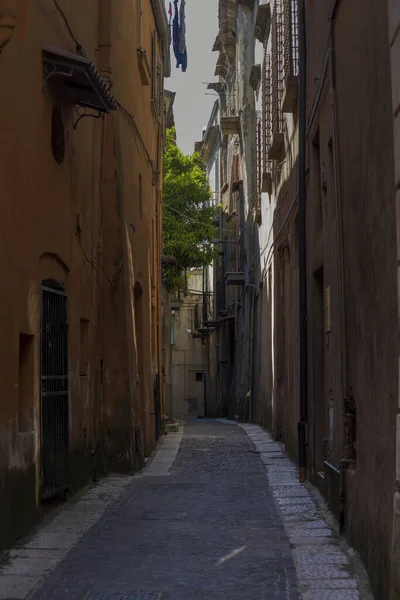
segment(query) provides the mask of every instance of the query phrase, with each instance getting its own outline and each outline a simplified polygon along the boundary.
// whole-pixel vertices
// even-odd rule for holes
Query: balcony
[[[171,310],[178,311],[176,310],[180,310],[181,306],[181,300],[177,299],[173,299],[172,301],[171,299],[170,306]]]
[[[261,80],[261,64],[256,64],[251,67],[250,77],[249,81],[252,88],[255,92],[258,92],[260,86]]]
[[[261,207],[256,207],[253,212],[253,222],[259,226],[262,224],[262,216]]]
[[[235,135],[240,133],[240,117],[236,116],[230,117],[226,116],[221,118],[220,122],[221,132],[223,136],[230,135]]]
[[[275,132],[272,137],[272,141],[269,153],[269,159],[274,160],[281,160],[284,150],[285,146],[284,139],[284,134],[281,132]]]
[[[293,113],[297,103],[298,95],[298,76],[289,76],[286,80],[283,92],[282,103],[282,113]]]
[[[244,272],[227,272],[225,275],[225,282],[227,286],[233,286],[233,285],[237,286],[244,285],[245,283],[245,276]]]
[[[218,125],[213,125],[207,129],[203,142],[202,147],[200,153],[202,157],[203,163],[207,164],[214,151],[219,139],[219,129]]]
[[[150,67],[146,51],[140,48],[137,51],[138,63],[139,71],[142,83],[145,86],[149,86],[152,78],[151,68]]]
[[[262,173],[261,192],[264,193],[268,193],[270,196],[272,193],[272,177],[271,173],[264,172]]]
[[[271,15],[270,0],[261,0],[257,10],[254,34],[257,40],[264,44],[267,42],[270,30],[271,20]]]

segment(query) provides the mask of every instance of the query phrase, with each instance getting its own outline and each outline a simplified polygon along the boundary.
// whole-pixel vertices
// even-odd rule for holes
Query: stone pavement
[[[188,421],[184,433],[167,434],[155,457],[142,473],[132,477],[108,478],[90,491],[23,546],[11,553],[10,560],[0,571],[0,599],[15,600],[124,600],[310,600],[366,600],[359,593],[357,580],[351,574],[351,565],[347,554],[320,515],[314,501],[304,487],[297,483],[296,472],[280,444],[276,444],[261,428],[251,425],[238,426],[227,421]]]

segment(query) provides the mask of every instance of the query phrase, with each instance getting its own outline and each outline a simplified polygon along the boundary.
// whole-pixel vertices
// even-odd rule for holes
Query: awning
[[[61,98],[68,102],[100,112],[107,113],[117,108],[117,103],[109,90],[109,83],[102,77],[93,63],[87,58],[71,52],[63,50],[53,46],[45,45],[42,50],[45,79],[44,86],[49,80],[54,84]]]

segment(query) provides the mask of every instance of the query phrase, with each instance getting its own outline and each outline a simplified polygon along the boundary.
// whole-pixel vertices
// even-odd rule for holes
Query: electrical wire
[[[262,251],[260,252],[257,263],[255,265],[256,268],[260,262],[262,256],[267,249],[269,245],[270,237],[276,222],[277,218],[278,207],[277,207],[270,229],[268,233],[267,240],[265,245]],[[291,213],[298,198],[298,193],[297,191],[293,202],[289,209],[289,211],[284,220],[280,231],[278,232],[280,233],[287,221]],[[289,193],[288,188],[280,201],[280,206],[282,206],[283,202]],[[296,167],[296,178],[298,174],[298,164]],[[276,240],[276,236],[272,243],[272,247]]]
[[[201,225],[204,226],[204,223],[201,222],[180,212],[172,207],[164,203],[163,202],[163,207],[167,208],[168,209],[182,217],[188,220]]]
[[[116,101],[118,106],[121,111],[128,119],[132,125],[135,132],[140,141],[142,147],[149,162],[151,167],[153,168],[155,163],[152,159],[148,152],[144,141],[141,135],[135,119],[133,115],[117,100]],[[61,8],[57,0],[53,0],[54,5],[62,18],[66,27],[71,38],[74,42],[77,49],[82,49],[83,47],[79,42],[73,32],[70,24],[64,12]]]
[[[141,135],[135,119],[133,115],[117,100],[116,101],[118,106],[121,111],[127,118],[131,124],[140,142],[147,159],[152,169],[156,161],[153,161],[147,149],[144,141]]]
[[[164,207],[174,212],[180,216],[200,225],[204,226],[204,223],[192,218],[185,214],[180,212],[172,207],[164,203],[163,202],[163,207]],[[224,231],[229,233],[233,233],[231,229],[223,228],[219,231]],[[223,243],[226,240],[222,240]]]
[[[279,230],[273,240],[266,258],[266,267],[270,266],[269,265],[269,262],[273,256],[275,243],[281,233],[287,222],[298,199],[298,193],[297,193],[282,224],[281,228]],[[258,265],[258,261],[257,263],[256,267]],[[261,259],[261,254],[260,257]]]
[[[64,12],[61,8],[58,2],[58,0],[53,0],[53,2],[57,10],[61,16],[71,38],[74,42],[77,47],[81,47],[81,45],[74,34],[67,18]]]
[[[77,237],[80,248],[85,259],[92,267],[93,269],[97,270],[101,270],[108,281],[113,288],[115,284],[110,278],[107,274],[103,267],[97,259],[92,255],[89,256],[86,252],[81,242],[80,236],[77,232],[76,234],[76,238]]]

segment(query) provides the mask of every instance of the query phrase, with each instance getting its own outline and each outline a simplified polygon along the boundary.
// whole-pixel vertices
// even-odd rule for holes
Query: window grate
[[[41,336],[41,427],[40,431],[41,439],[41,494],[42,500],[59,494],[69,488],[69,372],[68,339],[68,314],[67,297],[62,287],[52,280],[42,281]]]
[[[272,162],[269,158],[269,153],[271,145],[271,112],[272,108],[271,69],[271,57],[265,49],[262,74],[262,169],[264,173],[272,173]]]
[[[257,111],[256,121],[255,142],[255,155],[253,165],[254,163],[254,184],[253,189],[254,207],[258,209],[260,202],[260,195],[262,176],[262,117],[259,111]]]
[[[283,54],[283,28],[282,7],[281,0],[276,0],[272,20],[272,108],[272,134],[280,133],[283,129],[282,103],[284,83],[283,70],[284,65]]]
[[[285,0],[284,11],[284,32],[285,36],[284,49],[284,75],[286,80],[290,77],[297,76],[299,67],[299,45],[298,22],[298,0]]]

